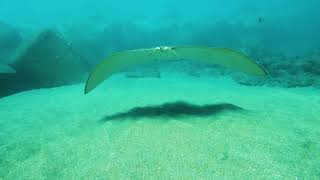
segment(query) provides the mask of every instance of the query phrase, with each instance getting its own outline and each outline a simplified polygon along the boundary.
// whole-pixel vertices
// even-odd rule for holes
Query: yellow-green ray
[[[114,53],[104,60],[97,65],[90,74],[85,87],[85,93],[88,93],[96,87],[107,78],[114,73],[131,66],[141,64],[148,63],[157,60],[178,60],[182,59],[189,60],[211,64],[215,64],[219,65],[253,75],[262,76],[268,75],[265,69],[253,60],[244,54],[240,52],[231,49],[223,48],[217,48],[202,46],[181,46],[169,47],[163,46],[165,47],[159,47],[148,49],[143,49],[131,50],[120,52]]]

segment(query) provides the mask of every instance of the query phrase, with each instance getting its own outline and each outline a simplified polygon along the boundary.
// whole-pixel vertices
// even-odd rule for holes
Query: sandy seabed
[[[320,179],[320,90],[309,88],[295,88],[289,89],[265,87],[254,87],[240,85],[227,78],[201,78],[178,75],[167,75],[162,78],[126,78],[121,75],[115,75],[88,95],[83,94],[84,84],[78,85],[28,91],[0,99],[0,179],[199,179]]]

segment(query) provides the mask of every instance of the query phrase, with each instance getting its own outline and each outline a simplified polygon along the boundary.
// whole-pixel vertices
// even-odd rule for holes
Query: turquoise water
[[[124,1],[110,2],[94,0],[90,1],[51,1],[45,2],[33,0],[25,2],[2,0],[0,7],[0,179],[320,179],[320,52],[319,39],[320,22],[318,10],[319,2],[281,1],[256,2],[222,1]],[[95,65],[114,52],[161,46],[176,46],[181,45],[196,45],[234,49],[247,55],[269,72],[267,76],[259,77],[219,66],[189,61],[160,61],[128,68],[116,72],[88,94],[84,94],[85,82]]]

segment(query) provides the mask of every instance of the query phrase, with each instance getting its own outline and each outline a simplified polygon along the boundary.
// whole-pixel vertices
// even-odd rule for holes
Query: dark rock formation
[[[20,47],[12,57],[11,66],[16,70],[15,74],[0,75],[1,88],[0,91],[0,96],[2,96],[29,89],[53,87],[78,83],[85,80],[87,73],[87,68],[82,59],[63,38],[57,31],[50,29],[41,32],[34,38]]]

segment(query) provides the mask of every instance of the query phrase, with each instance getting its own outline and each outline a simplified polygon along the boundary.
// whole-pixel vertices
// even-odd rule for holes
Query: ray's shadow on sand
[[[245,109],[241,107],[232,104],[226,103],[199,105],[192,104],[185,102],[177,101],[179,102],[175,102],[165,103],[160,105],[140,107],[136,107],[129,110],[125,112],[118,113],[111,115],[105,116],[101,121],[119,120],[132,119],[137,119],[146,117],[151,118],[170,118],[193,117],[206,117],[216,115],[223,112],[238,111],[245,111]]]

